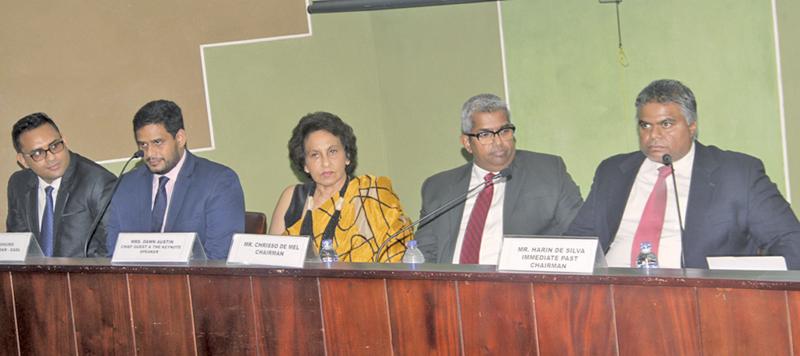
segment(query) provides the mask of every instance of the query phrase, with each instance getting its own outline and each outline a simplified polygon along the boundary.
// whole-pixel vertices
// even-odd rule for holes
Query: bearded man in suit
[[[181,109],[176,103],[166,100],[155,100],[144,105],[134,116],[133,127],[136,144],[143,153],[143,164],[120,178],[121,182],[112,199],[108,221],[108,249],[113,254],[119,232],[195,232],[209,259],[226,259],[230,248],[233,234],[244,232],[245,216],[243,191],[237,174],[228,167],[194,155],[186,148],[188,137],[184,125]]]

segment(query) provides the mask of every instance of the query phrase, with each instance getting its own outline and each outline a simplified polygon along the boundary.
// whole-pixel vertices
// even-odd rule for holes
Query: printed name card
[[[498,270],[538,272],[591,273],[593,272],[597,251],[598,242],[596,238],[524,237],[505,237],[503,241]]]
[[[717,257],[706,257],[710,270],[740,270],[763,271],[787,271],[787,266],[783,256],[721,256]]]
[[[228,256],[227,263],[232,264],[251,264],[275,266],[298,268],[303,268],[310,237],[295,237],[268,235],[246,234],[234,234],[232,246]]]
[[[206,259],[201,245],[197,242],[198,247],[194,247],[196,240],[196,233],[120,233],[118,237],[111,263],[150,263],[155,262],[178,263],[188,263],[192,256],[193,248],[195,251],[195,255],[199,252],[202,256],[193,256],[196,259]]]
[[[17,262],[24,262],[28,254],[29,246],[31,245],[33,237],[33,233],[0,233],[0,261]],[[34,245],[38,246],[37,241],[33,241]],[[41,252],[40,249],[38,255],[41,256]]]

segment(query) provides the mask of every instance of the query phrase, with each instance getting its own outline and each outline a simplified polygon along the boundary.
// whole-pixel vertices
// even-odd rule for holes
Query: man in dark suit
[[[88,251],[88,256],[106,256],[106,230],[101,222],[94,231],[90,231],[93,227],[110,195],[116,177],[101,166],[67,149],[65,140],[53,120],[43,113],[34,113],[20,119],[12,128],[12,137],[19,164],[26,169],[14,173],[8,181],[8,212],[6,226],[8,232],[33,232],[45,256],[60,257],[85,257],[85,247],[88,237],[92,236]]]
[[[468,99],[462,109],[462,145],[473,157],[473,162],[429,177],[423,184],[421,217],[466,193],[468,189],[484,182],[484,188],[469,195],[465,200],[422,223],[415,237],[428,262],[472,264],[497,264],[502,240],[504,234],[562,234],[576,214],[582,202],[578,188],[567,172],[563,160],[556,156],[515,149],[515,126],[511,123],[509,110],[503,100],[493,94],[481,94]],[[510,177],[495,178],[496,174],[510,167]]]
[[[682,267],[707,268],[706,256],[755,255],[759,252],[784,256],[790,268],[800,268],[800,225],[789,205],[766,175],[762,162],[751,156],[704,145],[697,141],[697,108],[694,95],[689,88],[675,80],[656,80],[642,90],[636,100],[640,151],[614,156],[602,162],[597,169],[589,197],[566,234],[598,236],[610,266],[633,267],[642,242],[651,243],[662,267],[678,268]],[[663,165],[663,157],[671,155],[672,167]],[[675,177],[679,205],[675,201],[672,173]],[[685,222],[685,231],[681,233],[681,222]]]
[[[242,188],[235,172],[227,167],[193,155],[186,148],[187,137],[180,108],[172,101],[158,100],[144,105],[136,114],[133,121],[136,143],[143,152],[144,164],[121,177],[120,185],[112,200],[108,222],[108,250],[113,253],[119,232],[196,232],[209,259],[223,259],[227,257],[233,233],[244,233],[244,200]]]

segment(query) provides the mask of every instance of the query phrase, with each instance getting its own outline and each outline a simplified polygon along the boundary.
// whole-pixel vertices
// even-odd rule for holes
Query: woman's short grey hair
[[[476,113],[484,113],[503,112],[508,120],[509,124],[511,121],[511,115],[508,109],[507,103],[494,94],[479,94],[468,99],[462,107],[461,122],[461,127],[462,133],[470,133],[473,126],[472,116]]]
[[[667,79],[660,79],[652,82],[640,92],[635,102],[636,110],[636,116],[637,122],[640,118],[641,110],[646,104],[655,102],[661,104],[674,103],[678,105],[687,121],[687,126],[697,121],[697,106],[694,94],[691,90],[679,81]]]

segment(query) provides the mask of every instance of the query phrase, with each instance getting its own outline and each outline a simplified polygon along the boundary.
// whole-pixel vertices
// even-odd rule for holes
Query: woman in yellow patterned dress
[[[306,183],[287,187],[282,194],[273,213],[269,233],[297,236],[312,236],[313,248],[318,252],[323,239],[331,239],[340,261],[353,262],[376,262],[375,255],[383,244],[377,262],[399,262],[405,250],[405,243],[413,239],[411,228],[384,244],[388,238],[408,225],[411,221],[405,216],[397,195],[393,192],[389,178],[370,175],[353,176],[357,161],[356,138],[351,127],[334,114],[322,112],[305,115],[294,129],[288,146],[292,167],[311,179]]]

